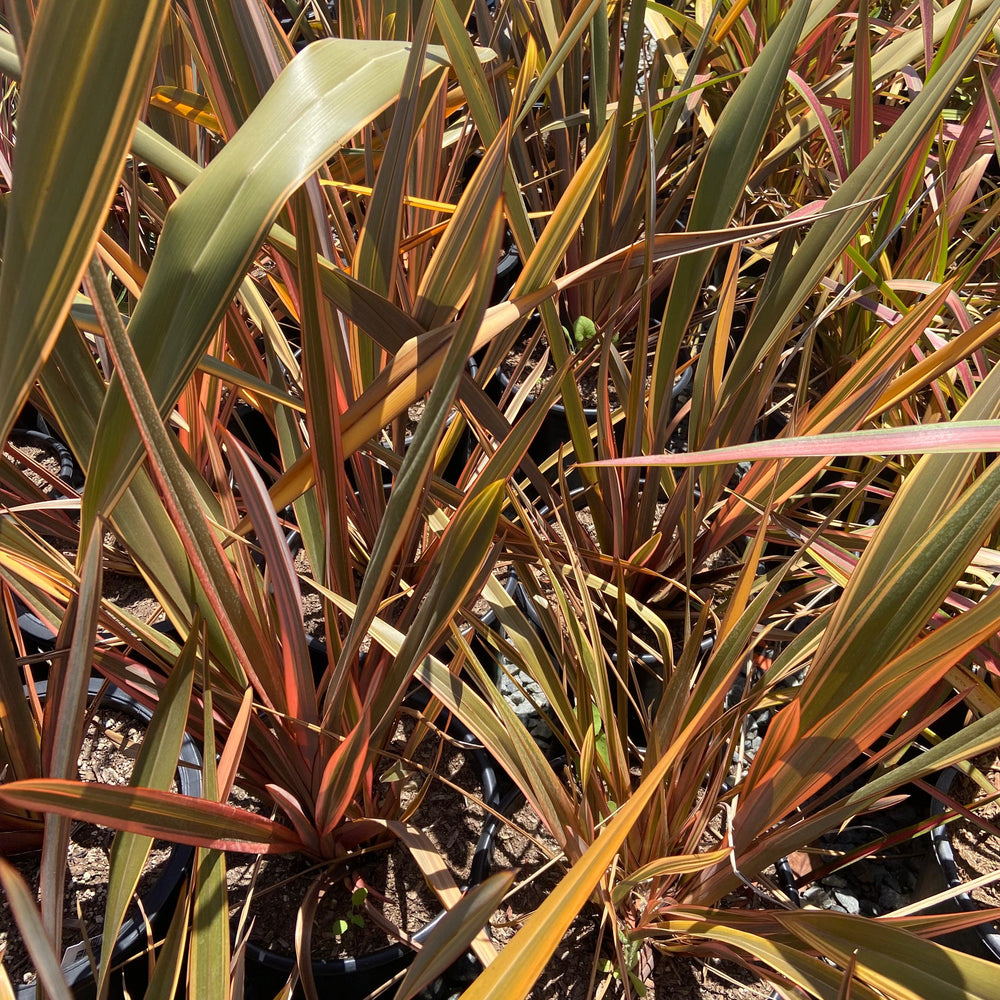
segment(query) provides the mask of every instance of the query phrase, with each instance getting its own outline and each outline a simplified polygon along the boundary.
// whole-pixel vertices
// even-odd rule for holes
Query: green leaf
[[[403,222],[404,194],[414,133],[419,121],[421,80],[426,74],[423,64],[433,3],[420,7],[407,67],[399,89],[399,97],[381,166],[376,176],[352,264],[353,275],[360,283],[389,299],[393,286]]]
[[[0,623],[0,772],[7,772],[8,779],[41,777],[41,759],[39,749],[38,732],[28,706],[8,627],[5,621]]]
[[[20,407],[59,333],[114,194],[121,168],[146,92],[168,3],[164,0],[135,3],[130,0],[97,0],[84,4],[42,3],[26,60],[17,117],[17,149],[5,231],[0,295],[0,369],[5,373],[0,390],[0,440],[6,440]]]
[[[230,963],[230,932],[228,915],[226,873],[226,854],[221,850],[202,849],[197,852],[194,906],[191,921],[191,945],[189,951],[189,997],[225,997],[229,995]]]
[[[177,988],[183,967],[184,949],[188,927],[188,895],[186,884],[181,891],[165,939],[157,955],[154,969],[144,996],[144,1000],[173,1000],[177,995]]]
[[[1000,2],[994,1],[955,50],[864,160],[827,201],[826,210],[848,208],[844,213],[818,220],[806,235],[784,267],[770,269],[745,337],[738,350],[731,379],[740,382],[744,373],[754,370],[759,360],[771,351],[771,339],[783,333],[830,265],[856,233],[863,220],[871,213],[866,201],[874,196],[883,195],[930,131],[964,73],[969,62],[988,37],[1000,14]],[[954,15],[954,4],[941,12],[950,20]],[[751,387],[733,389],[733,396],[751,391]],[[915,32],[909,40],[916,43]]]
[[[797,0],[783,16],[781,23],[760,53],[723,110],[709,144],[687,225],[689,231],[717,229],[728,225],[744,191],[751,169],[759,156],[764,137],[786,81],[787,72],[811,4],[809,0]],[[674,373],[674,360],[682,337],[686,331],[713,253],[705,252],[680,259],[671,287],[663,323],[666,334],[657,345],[650,394],[650,400],[669,400]],[[652,417],[657,438],[661,437],[669,418],[671,406],[657,406]]]
[[[447,628],[461,603],[469,596],[472,586],[495,540],[496,528],[504,498],[504,483],[492,483],[460,507],[451,520],[442,539],[439,554],[435,559],[435,578],[396,657],[398,686],[386,684],[375,698],[373,716],[385,722],[390,719],[393,705],[398,703],[398,694],[420,659],[429,651]]]
[[[122,326],[105,277],[95,262],[89,269],[89,285],[121,383],[142,438],[155,460],[152,464],[172,519],[181,532],[181,539],[189,559],[191,572],[203,587],[217,619],[222,623],[227,635],[226,651],[241,658],[241,662],[257,671],[275,670],[273,646],[263,640],[260,623],[253,617],[241,599],[233,568],[222,552],[213,524],[204,508],[205,502],[180,456],[176,438],[167,431],[157,412],[142,372],[138,367],[132,345]],[[81,518],[83,532],[92,524]]]
[[[15,869],[0,857],[0,883],[3,887],[8,905],[20,931],[22,939],[34,966],[40,983],[50,1000],[72,1000],[72,996],[63,976],[58,959],[47,936],[32,892]]]
[[[230,930],[227,899],[226,858],[221,849],[200,848],[195,854],[190,943],[188,955],[188,997],[227,997],[231,994],[230,971]],[[204,737],[202,793],[205,805],[216,807],[221,797],[217,760],[211,675],[203,669],[203,727]],[[232,748],[227,744],[224,757]]]
[[[84,732],[88,691],[101,597],[103,531],[97,530],[84,550],[79,551],[80,577],[78,592],[71,598],[57,638],[57,648],[70,650],[66,656],[55,658],[49,680],[42,734],[42,758],[44,775],[58,779],[76,777],[77,759]],[[57,815],[46,815],[39,881],[41,889],[42,916],[54,947],[61,950],[63,897],[71,823]]]

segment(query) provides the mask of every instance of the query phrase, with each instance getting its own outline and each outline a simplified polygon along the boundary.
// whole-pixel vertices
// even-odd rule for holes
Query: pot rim
[[[932,848],[948,889],[953,889],[965,883],[959,874],[949,833],[946,824],[942,823],[932,829],[930,833]],[[995,922],[983,921],[974,927],[985,947],[996,961],[1000,961],[1000,930]],[[957,768],[949,767],[939,775],[934,784],[935,791],[946,793],[959,773]],[[968,892],[963,891],[952,897],[956,906],[964,912],[975,912],[982,909]],[[939,797],[933,796],[930,808],[936,813],[939,808],[946,809],[946,805]]]

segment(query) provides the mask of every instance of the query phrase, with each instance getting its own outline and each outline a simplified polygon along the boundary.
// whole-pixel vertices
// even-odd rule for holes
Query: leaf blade
[[[0,367],[6,373],[0,391],[0,438],[5,440],[34,378],[49,353],[60,330],[115,191],[117,179],[145,93],[168,4],[162,0],[137,5],[126,0],[101,0],[81,5],[42,4],[34,29],[32,43],[26,56],[17,131],[17,151],[4,240],[4,265],[0,279]],[[72,69],[66,73],[52,73],[53,64]]]

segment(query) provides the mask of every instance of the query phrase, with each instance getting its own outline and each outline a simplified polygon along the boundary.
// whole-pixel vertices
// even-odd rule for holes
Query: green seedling
[[[562,327],[563,331],[572,350],[576,350],[596,335],[597,331],[595,324],[590,318],[581,316],[574,321],[572,332],[565,326]]]
[[[576,350],[597,336],[598,331],[595,323],[590,317],[580,316],[574,321],[572,332],[564,325],[562,329],[572,350]],[[612,339],[613,343],[617,344],[620,335],[616,332]]]
[[[367,900],[368,890],[363,886],[355,889],[351,896],[351,910],[346,916],[338,918],[333,922],[333,929],[337,937],[343,937],[353,928],[361,928],[365,927],[364,908]]]

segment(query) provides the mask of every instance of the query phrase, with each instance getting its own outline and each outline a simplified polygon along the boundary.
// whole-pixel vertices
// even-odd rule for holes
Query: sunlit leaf
[[[0,392],[0,440],[5,440],[35,377],[59,333],[111,201],[151,73],[159,36],[168,5],[164,0],[135,4],[125,0],[103,0],[84,5],[41,4],[25,66],[18,111],[17,149],[4,238],[4,264],[0,278],[0,369],[6,373]],[[52,65],[72,68],[70,73],[51,73]]]

